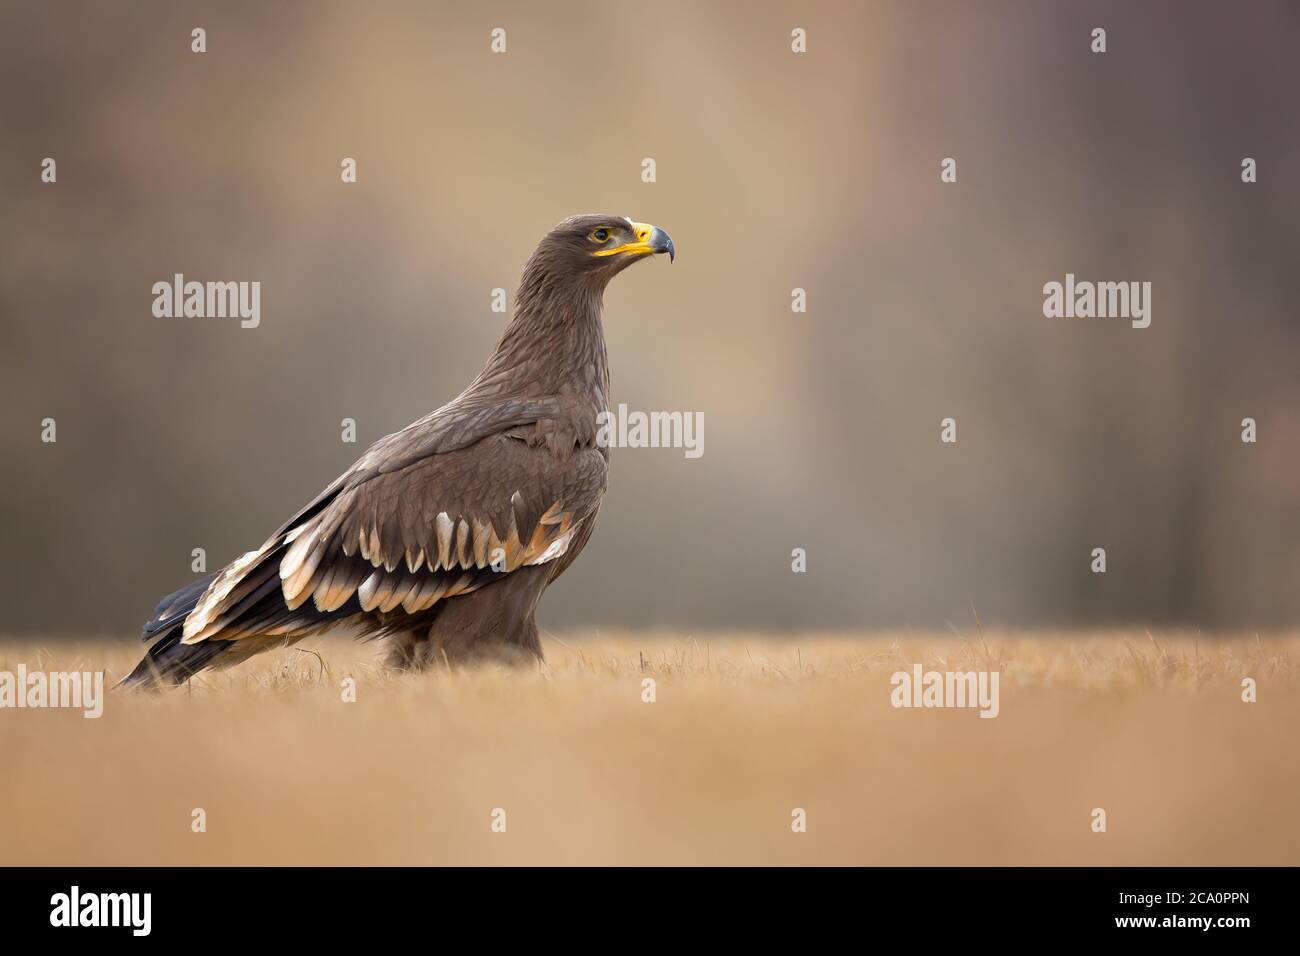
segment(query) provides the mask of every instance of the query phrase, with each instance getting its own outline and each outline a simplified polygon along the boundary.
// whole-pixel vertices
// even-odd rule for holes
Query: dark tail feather
[[[234,642],[210,640],[188,645],[181,643],[182,625],[178,624],[148,650],[142,660],[118,686],[156,688],[166,684],[180,684],[207,666]]]
[[[133,687],[139,686],[156,687],[166,683],[179,684],[210,664],[212,660],[233,642],[227,641],[206,641],[192,645],[181,644],[184,621],[215,577],[214,573],[197,580],[162,599],[155,610],[155,616],[143,626],[143,641],[155,641],[138,665],[118,686]]]

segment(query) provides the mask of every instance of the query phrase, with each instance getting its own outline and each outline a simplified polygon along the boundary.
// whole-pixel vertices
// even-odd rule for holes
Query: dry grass
[[[60,711],[0,711],[0,864],[627,864],[1300,864],[1300,770],[1295,759],[1295,733],[1300,724],[1300,637],[1206,639],[1124,634],[820,637],[780,642],[754,636],[608,635],[547,640],[548,664],[533,672],[487,670],[392,677],[376,669],[373,648],[334,638],[315,644],[316,654],[285,650],[162,696],[116,694],[99,721]],[[986,721],[971,711],[893,709],[889,675],[918,661],[933,669],[1001,669],[1001,715]],[[0,668],[125,670],[135,661],[136,644],[52,645],[0,643]],[[346,675],[358,679],[358,702],[343,704],[339,686]],[[1108,833],[1090,832],[1090,810],[1100,806],[1108,812]],[[792,834],[789,815],[796,806],[808,812],[808,833]],[[490,813],[497,806],[508,811],[508,832],[490,832]],[[1243,676],[1258,680],[1258,703],[1240,702]],[[657,703],[641,703],[644,677],[657,680]],[[207,833],[190,832],[194,807],[207,811]]]

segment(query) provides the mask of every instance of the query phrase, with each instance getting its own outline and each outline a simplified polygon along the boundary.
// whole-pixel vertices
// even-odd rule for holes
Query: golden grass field
[[[377,648],[338,637],[308,643],[318,654],[286,649],[164,694],[112,693],[98,721],[68,711],[0,710],[0,864],[1157,864],[1300,864],[1299,636],[1210,639],[1136,631],[1106,634],[827,635],[792,641],[749,635],[588,634],[546,638],[547,664],[515,673],[492,669],[391,676],[377,668]],[[916,662],[935,669],[1001,669],[1001,715],[982,720],[971,710],[894,709],[889,676]],[[0,669],[108,669],[115,680],[137,660],[137,644],[39,644],[0,643]],[[1248,675],[1258,681],[1258,702],[1242,703],[1240,681]],[[357,702],[343,703],[340,686],[347,675],[357,679]],[[1107,833],[1091,832],[1093,807],[1107,810]],[[807,833],[791,832],[791,810],[807,811]],[[491,832],[492,809],[506,810],[506,833]],[[207,832],[191,832],[191,812],[205,809]],[[645,677],[657,680],[655,703],[641,702]]]

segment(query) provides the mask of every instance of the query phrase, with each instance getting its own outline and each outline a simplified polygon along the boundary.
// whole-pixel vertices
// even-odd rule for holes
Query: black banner
[[[204,942],[277,941],[330,944],[439,928],[491,926],[528,933],[563,920],[579,936],[622,923],[629,934],[689,919],[739,938],[797,929],[846,932],[874,940],[887,929],[913,925],[925,940],[1032,939],[1048,935],[1182,943],[1203,940],[1229,945],[1256,931],[1279,933],[1288,923],[1283,911],[1295,883],[1294,869],[817,869],[570,870],[542,873],[528,869],[202,869],[32,868],[4,870],[0,914],[7,941],[40,937],[46,940]]]

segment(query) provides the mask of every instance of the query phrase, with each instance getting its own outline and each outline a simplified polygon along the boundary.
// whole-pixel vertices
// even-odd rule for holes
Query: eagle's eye
[[[590,233],[590,240],[597,243],[603,243],[608,240],[610,233],[608,229],[602,227],[594,230]]]

